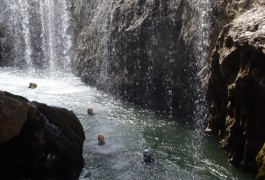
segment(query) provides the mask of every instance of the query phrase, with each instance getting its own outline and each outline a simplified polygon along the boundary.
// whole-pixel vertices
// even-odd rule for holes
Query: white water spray
[[[29,16],[30,18],[29,11],[29,5],[27,1],[18,0],[18,6],[21,12],[22,22],[22,29],[23,37],[25,45],[25,52],[24,57],[27,64],[31,66],[32,64],[32,59],[31,57],[32,53],[31,44],[30,31]]]
[[[96,51],[92,52],[93,56],[98,56],[99,61],[96,60],[96,65],[100,70],[99,69],[99,74],[98,85],[102,87],[106,90],[110,87],[109,80],[109,68],[110,64],[109,60],[110,56],[109,55],[112,50],[109,47],[110,30],[108,29],[109,11],[111,6],[111,2],[107,1],[103,3],[97,2],[90,3],[91,9],[91,14],[95,14],[92,17],[89,27],[89,33],[87,36],[92,39],[96,38],[96,43],[91,46],[96,46]],[[92,8],[95,7],[97,8]]]
[[[197,56],[198,60],[198,64],[197,64],[199,72],[198,74],[199,76],[202,75],[203,72],[201,71],[205,70],[205,67],[207,63],[207,60],[209,56],[209,51],[210,41],[209,41],[211,30],[211,24],[210,15],[212,10],[211,9],[211,4],[209,0],[202,0],[198,1],[196,6],[195,7],[197,13],[198,11],[199,18],[198,22],[199,22],[198,26],[197,35],[198,36],[197,41],[197,51],[198,55]]]
[[[9,28],[10,37],[13,37],[12,46],[15,55],[13,65],[21,64],[32,68],[37,65],[56,72],[59,69],[70,70],[70,62],[72,58],[72,35],[70,32],[70,20],[71,22],[70,3],[66,0],[59,1],[51,0],[40,1],[28,0],[21,0],[17,1],[11,0],[3,0],[6,5],[5,9],[9,14],[7,22],[8,30]],[[40,45],[36,52],[36,46]]]
[[[206,119],[207,113],[205,88],[204,87],[204,78],[207,67],[207,61],[209,57],[209,49],[210,43],[209,41],[211,29],[211,22],[210,18],[211,10],[211,4],[209,0],[199,0],[197,1],[193,1],[193,5],[194,9],[198,16],[198,20],[196,25],[197,29],[196,36],[197,36],[197,40],[195,44],[196,54],[197,79],[197,83],[194,89],[196,90],[195,97],[195,109],[193,113],[193,117],[195,125],[195,129],[193,133],[193,139],[192,146],[194,150],[194,160],[197,164],[201,161],[202,157],[201,158],[202,152],[202,147],[204,132],[204,123]]]
[[[28,63],[32,63],[30,57],[32,52],[30,48],[29,22],[28,15],[27,3],[24,4],[21,0],[17,1],[13,0],[9,0],[8,2],[7,0],[2,2],[4,5],[4,12],[6,27],[6,33],[10,33],[8,42],[6,42],[9,47],[12,42],[13,47],[12,50],[9,49],[4,56],[8,57],[6,56],[12,57],[13,61],[14,61],[13,64],[17,65],[19,62],[24,61]],[[21,34],[25,34],[22,37]]]
[[[209,59],[209,53],[211,26],[210,13],[211,15],[211,4],[209,0],[201,0],[197,2],[197,6],[195,6],[196,10],[197,13],[198,11],[199,19],[198,23],[197,40],[196,44],[197,46],[197,74],[199,82],[198,81],[197,90],[197,98],[196,105],[197,103],[196,115],[198,118],[198,127],[202,127],[207,115],[207,111],[205,99],[204,78],[206,72],[208,59]]]
[[[61,20],[62,18],[62,27],[61,31],[63,43],[63,56],[65,59],[63,60],[67,63],[64,64],[64,68],[69,68],[71,67],[66,67],[70,65],[71,59],[72,57],[71,50],[73,42],[72,41],[72,37],[68,32],[68,31],[70,24],[71,18],[70,20],[71,14],[70,16],[70,11],[68,10],[70,6],[70,2],[66,0],[62,0],[64,1],[61,1],[62,11],[63,9]]]
[[[55,37],[54,17],[54,7],[53,0],[50,0],[46,1],[40,1],[40,13],[41,25],[42,29],[41,33],[42,47],[44,56],[43,57],[43,61],[46,62],[49,69],[54,70],[55,53],[54,44],[55,46],[55,41],[54,37]]]

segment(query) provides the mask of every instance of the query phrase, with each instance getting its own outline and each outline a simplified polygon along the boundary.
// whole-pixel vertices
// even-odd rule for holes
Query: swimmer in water
[[[147,148],[145,148],[143,152],[143,156],[144,160],[143,158],[143,163],[145,163],[147,165],[151,165],[155,162],[154,161],[151,151]]]
[[[91,116],[96,115],[93,113],[93,109],[92,108],[88,108],[87,110],[87,114]]]
[[[105,134],[101,133],[98,135],[98,145],[104,145],[105,144],[104,135]]]
[[[37,84],[35,83],[29,83],[29,87],[27,87],[33,89],[37,88]]]

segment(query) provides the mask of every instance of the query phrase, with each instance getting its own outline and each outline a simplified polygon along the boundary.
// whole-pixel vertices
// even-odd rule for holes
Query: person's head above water
[[[145,148],[143,152],[143,156],[146,158],[150,156],[151,154],[150,150],[147,148]]]
[[[105,143],[105,137],[103,133],[100,133],[98,136],[98,143],[103,144]]]
[[[93,110],[92,108],[88,108],[87,110],[87,114],[90,115],[94,115]]]
[[[151,151],[147,148],[145,148],[143,152],[144,160],[144,162],[152,162],[153,160]]]

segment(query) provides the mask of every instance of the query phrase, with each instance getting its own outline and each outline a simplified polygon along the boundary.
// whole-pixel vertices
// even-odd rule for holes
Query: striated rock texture
[[[258,1],[250,0],[236,0],[238,1],[228,0],[225,1],[221,0],[215,0],[217,1],[212,1],[212,6],[213,22],[217,27],[215,25],[216,30],[221,29],[222,29],[224,25],[232,21],[237,17],[242,14],[247,10],[253,7],[253,5]]]
[[[160,0],[129,0],[107,1],[86,1],[80,0],[74,2],[73,10],[75,15],[77,36],[76,42],[77,46],[75,59],[73,63],[75,75],[81,76],[83,82],[90,84],[115,94],[132,102],[168,113],[181,113],[190,114],[190,110],[194,105],[192,97],[194,97],[194,84],[196,80],[195,55],[193,47],[196,40],[195,33],[197,26],[194,26],[196,14],[194,9],[196,2],[192,5],[187,0],[172,0],[168,1]]]
[[[0,91],[0,179],[69,179],[77,179],[83,167],[84,163],[82,153],[83,144],[85,137],[82,126],[74,113],[63,108],[51,107],[35,102],[30,102],[26,99],[22,97],[13,95],[9,93]]]
[[[226,25],[220,34],[213,53],[210,64],[210,72],[208,86],[208,94],[209,112],[208,127],[221,137],[221,145],[225,147],[231,152],[229,161],[246,166],[255,167],[255,158],[265,141],[265,135],[264,131],[265,127],[265,51],[265,6],[256,6],[235,19],[232,23]]]
[[[219,34],[225,25],[231,22],[237,17],[244,13],[245,11],[250,9],[255,5],[257,1],[251,0],[225,0],[227,1],[221,0],[217,0],[215,1],[211,1],[212,13],[211,11],[212,22],[211,20],[212,26],[211,36],[212,48],[213,48],[215,44]]]

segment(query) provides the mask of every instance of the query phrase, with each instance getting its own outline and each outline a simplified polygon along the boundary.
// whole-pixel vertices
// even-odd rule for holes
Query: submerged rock
[[[249,167],[256,167],[255,158],[265,141],[265,132],[264,134],[265,125],[265,55],[264,51],[265,47],[265,6],[256,6],[235,19],[234,21],[224,27],[217,41],[210,63],[210,73],[208,83],[208,97],[209,111],[208,126],[212,131],[220,135],[222,146],[226,147],[231,153],[230,162]]]
[[[83,144],[85,137],[85,135],[81,124],[74,113],[65,109],[56,107],[52,107],[36,102],[31,102],[24,98],[19,96],[13,95],[9,93],[0,91],[0,179],[16,179],[20,178],[41,179],[77,179],[79,176],[84,164],[82,153]]]

